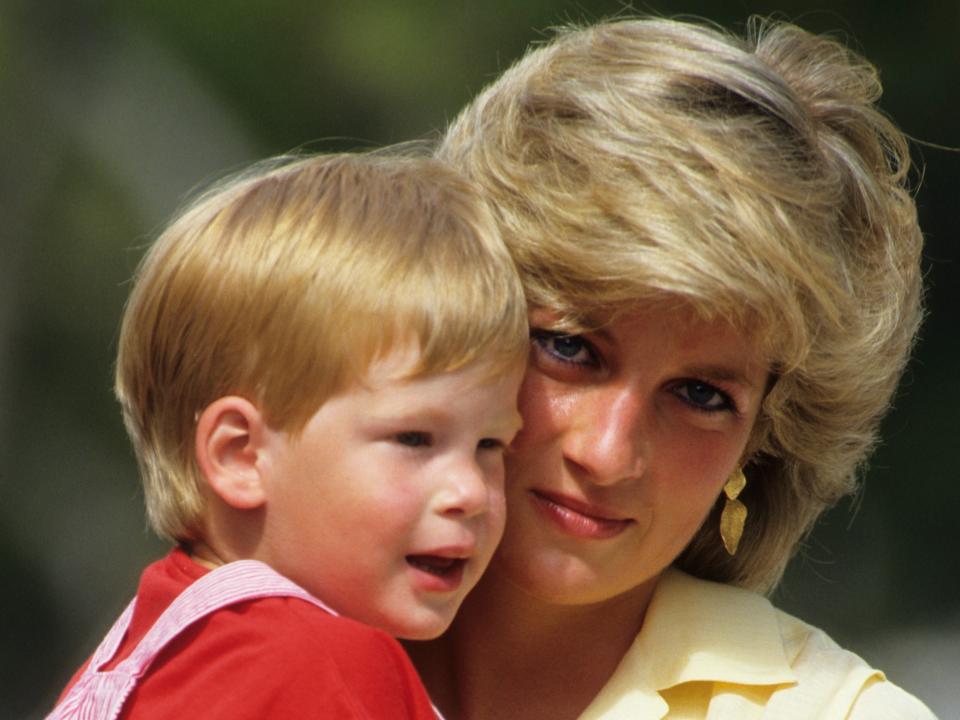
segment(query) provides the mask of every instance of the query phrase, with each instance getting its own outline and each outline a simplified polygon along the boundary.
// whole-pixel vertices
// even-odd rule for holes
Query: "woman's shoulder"
[[[774,606],[768,598],[745,589],[698,579],[672,569],[662,578],[635,648],[656,659],[651,675],[660,680],[654,687],[675,688],[670,694],[681,693],[683,681],[710,682],[713,687],[723,687],[727,697],[705,700],[711,707],[718,702],[738,709],[729,717],[832,718],[851,720],[928,720],[935,717],[917,698],[888,680],[882,672],[855,653],[839,645],[826,632]],[[663,663],[683,669],[679,672],[664,674]]]
[[[791,695],[824,698],[830,708],[845,709],[848,720],[926,720],[936,717],[919,699],[886,678],[885,674],[852,651],[841,646],[821,629],[777,608],[773,608],[780,626],[785,655],[798,680],[793,694],[786,690],[779,693],[784,701],[794,700]],[[778,701],[776,692],[771,702]]]
[[[922,701],[890,681],[878,679],[868,684],[859,695],[846,720],[936,720],[935,715]]]

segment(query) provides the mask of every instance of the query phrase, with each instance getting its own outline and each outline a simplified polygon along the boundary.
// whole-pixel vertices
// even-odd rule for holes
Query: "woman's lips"
[[[589,539],[607,539],[620,534],[635,522],[630,518],[612,517],[610,513],[573,498],[537,490],[531,490],[531,495],[537,510],[563,532],[574,537]]]

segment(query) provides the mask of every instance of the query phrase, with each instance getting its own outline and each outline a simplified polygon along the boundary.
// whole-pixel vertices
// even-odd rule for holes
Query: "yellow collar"
[[[797,680],[786,655],[776,611],[766,598],[739,588],[700,580],[673,569],[665,572],[658,584],[647,611],[642,629],[611,678],[581,718],[662,718],[669,708],[659,692],[686,682],[701,681],[739,685],[762,686],[793,684]]]

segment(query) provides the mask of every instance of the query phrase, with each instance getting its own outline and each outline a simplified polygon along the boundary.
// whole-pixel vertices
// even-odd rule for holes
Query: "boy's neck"
[[[585,605],[559,605],[539,600],[516,587],[493,571],[488,572],[462,605],[453,626],[442,638],[426,643],[407,643],[408,650],[434,700],[448,720],[489,720],[506,717],[522,717],[526,720],[577,718],[610,678],[638,632],[655,582],[604,603]]]
[[[187,553],[192,561],[203,567],[211,570],[226,564],[226,561],[219,556],[209,545],[202,540],[196,540],[184,544],[183,548]]]

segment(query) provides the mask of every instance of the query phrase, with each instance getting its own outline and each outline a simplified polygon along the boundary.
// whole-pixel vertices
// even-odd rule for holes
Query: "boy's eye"
[[[496,438],[483,438],[478,443],[477,448],[484,450],[492,449],[496,450],[503,449],[505,446],[504,442]]]
[[[432,439],[429,433],[417,431],[406,431],[395,434],[395,439],[399,444],[411,447],[425,447],[431,444]]]

